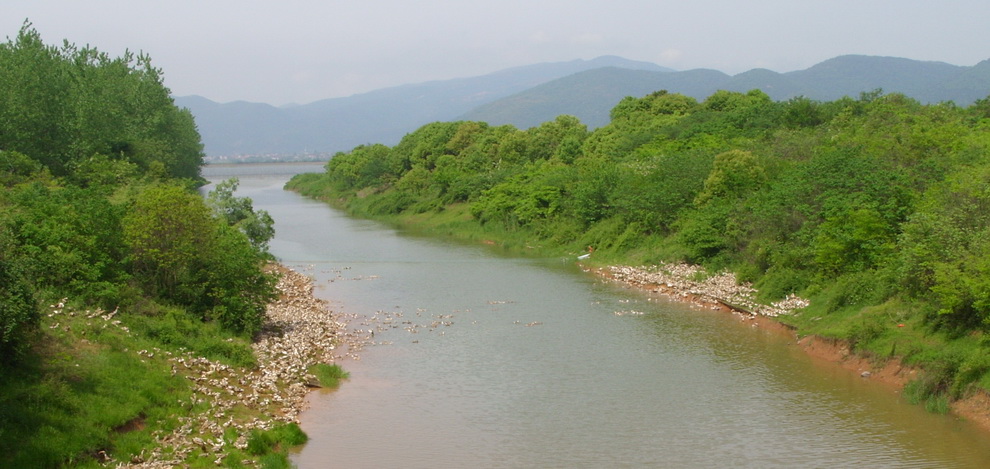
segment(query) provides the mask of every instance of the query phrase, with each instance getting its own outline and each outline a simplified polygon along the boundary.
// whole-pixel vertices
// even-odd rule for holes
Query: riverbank
[[[923,372],[918,368],[904,365],[899,357],[876,361],[855,353],[848,342],[814,335],[801,336],[796,329],[780,321],[781,317],[791,315],[810,304],[808,300],[792,295],[768,306],[755,301],[756,290],[750,285],[737,283],[734,273],[724,272],[710,276],[701,267],[681,263],[677,264],[664,264],[648,267],[612,266],[583,268],[604,278],[675,300],[689,303],[701,307],[734,313],[743,321],[750,321],[753,325],[788,335],[806,353],[817,359],[833,363],[866,379],[876,380],[890,386],[893,392],[900,393],[908,383],[918,378]],[[990,433],[990,395],[982,391],[974,391],[969,395],[950,404],[951,413],[955,416],[972,422]]]
[[[179,418],[179,425],[170,432],[156,435],[157,447],[118,466],[136,468],[161,468],[187,465],[192,458],[203,457],[217,464],[253,467],[259,462],[252,459],[229,461],[230,456],[243,456],[253,432],[271,430],[285,424],[299,424],[299,414],[305,409],[305,395],[319,385],[309,368],[320,363],[333,364],[346,358],[355,359],[368,340],[366,336],[347,327],[348,316],[332,311],[326,301],[314,297],[312,280],[306,276],[280,265],[271,265],[281,275],[278,284],[279,298],[267,306],[264,330],[252,346],[258,365],[253,368],[237,368],[189,354],[177,355],[157,350],[138,352],[149,357],[166,353],[174,374],[180,375],[192,382],[193,396],[187,406],[203,410]]]

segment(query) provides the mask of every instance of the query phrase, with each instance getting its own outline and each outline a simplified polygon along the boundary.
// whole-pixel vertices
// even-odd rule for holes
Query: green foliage
[[[10,187],[19,182],[23,182],[35,176],[42,171],[43,166],[39,163],[26,155],[15,151],[8,151],[0,150],[0,185]]]
[[[990,118],[990,96],[977,100],[970,108],[972,114],[980,118]]]
[[[611,192],[607,198],[617,213],[630,222],[640,223],[648,233],[670,234],[673,230],[674,223],[689,209],[703,187],[704,182],[712,164],[712,157],[707,152],[686,151],[674,153],[654,155],[629,162],[619,167],[616,183],[611,187]]]
[[[938,343],[958,344],[990,330],[990,125],[984,99],[966,110],[950,104],[923,105],[900,94],[885,94],[878,90],[825,103],[801,97],[777,103],[758,89],[747,93],[718,91],[701,102],[662,90],[641,98],[626,97],[613,108],[610,123],[591,132],[566,115],[527,130],[471,122],[433,123],[410,134],[394,147],[359,147],[334,158],[324,175],[299,177],[313,194],[368,215],[387,215],[390,220],[408,220],[471,239],[495,239],[505,246],[542,246],[546,252],[575,254],[593,245],[597,262],[692,261],[714,269],[731,268],[760,289],[760,300],[773,301],[793,292],[814,298],[808,310],[821,321],[793,318],[804,329],[855,343],[857,349],[883,358],[897,353],[945,370],[923,394],[933,408],[944,408],[946,398],[958,397],[960,383],[989,383],[982,342],[951,354],[926,354]],[[449,213],[470,213],[472,220],[439,223]]]
[[[784,267],[780,265],[774,265],[763,273],[759,273],[759,267],[755,265],[757,272],[749,274],[756,278],[755,286],[759,291],[759,300],[768,302],[805,291],[814,282],[814,274],[805,270]]]
[[[67,295],[83,295],[101,304],[117,300],[116,285],[126,280],[126,275],[120,268],[119,262],[124,254],[118,231],[122,214],[120,207],[114,206],[101,188],[62,187],[39,181],[19,185],[7,193],[11,208],[9,217],[11,229],[17,238],[18,250],[24,258],[24,274],[32,279],[37,289],[57,298]]]
[[[349,377],[349,373],[345,371],[338,364],[332,364],[318,363],[309,368],[309,372],[316,376],[321,386],[328,388],[335,388],[339,386],[341,381]]]
[[[404,211],[415,204],[417,200],[413,195],[400,191],[392,191],[374,198],[369,205],[369,212],[374,214],[385,215],[391,215],[400,213]]]
[[[990,242],[983,233],[981,241],[962,257],[953,261],[937,263],[934,273],[934,284],[930,290],[935,296],[940,307],[938,311],[941,315],[951,316],[950,323],[970,328],[977,327],[990,328]]]
[[[858,309],[866,306],[878,304],[890,296],[893,288],[885,283],[883,276],[877,272],[867,270],[843,275],[827,285],[820,295],[820,300],[827,314],[845,308],[854,307]]]
[[[561,208],[563,188],[551,181],[541,184],[528,183],[527,178],[545,179],[550,175],[550,171],[542,171],[534,168],[532,173],[520,175],[503,182],[484,192],[471,207],[472,215],[483,222],[498,222],[507,227],[516,227],[520,225],[530,225],[554,216]]]
[[[145,287],[150,291],[165,298],[186,304],[203,295],[197,274],[206,263],[204,257],[208,251],[211,240],[212,221],[209,209],[198,196],[174,185],[155,185],[147,188],[138,195],[122,222],[124,240],[129,249],[134,271],[145,280]]]
[[[612,190],[618,186],[620,171],[616,166],[602,159],[594,158],[585,158],[577,161],[576,165],[577,173],[576,180],[572,182],[571,192],[570,211],[583,225],[589,225],[608,218],[614,215],[615,211],[612,199]]]
[[[827,119],[822,104],[802,96],[800,96],[790,100],[785,103],[782,120],[784,125],[791,128],[814,127],[824,123]]]
[[[935,413],[946,414],[949,409],[948,405],[951,383],[957,364],[941,362],[930,367],[922,376],[906,385],[904,390],[904,394],[909,403],[916,404],[924,403],[926,410]]]
[[[233,199],[230,194],[213,196],[213,202],[223,218],[215,218],[201,197],[173,185],[155,185],[147,188],[138,195],[122,221],[124,240],[129,249],[135,276],[143,281],[146,290],[168,302],[188,307],[206,319],[216,320],[225,328],[250,335],[260,331],[266,303],[275,296],[274,277],[261,270],[264,258],[259,246],[235,226],[230,225],[231,220],[243,221],[254,217],[249,201]],[[233,184],[226,184],[220,189],[232,191]],[[268,239],[259,237],[256,242]]]
[[[885,223],[881,214],[871,208],[851,209],[847,212],[828,216],[818,228],[818,233],[813,243],[815,261],[823,273],[830,275],[845,272],[858,272],[879,265],[889,256],[893,249],[893,227]]]
[[[0,224],[0,368],[19,357],[27,345],[32,332],[37,326],[40,316],[32,286],[24,275],[16,257],[12,255],[14,244],[6,227]]]
[[[207,202],[213,211],[215,216],[219,217],[229,225],[236,228],[245,234],[255,249],[261,251],[267,251],[269,241],[273,238],[275,233],[273,220],[265,210],[253,210],[252,199],[245,197],[236,197],[232,194],[237,190],[239,182],[237,178],[232,178],[218,184],[207,196]]]
[[[368,146],[360,146],[348,153],[337,153],[327,164],[327,169],[334,172],[340,176],[338,188],[362,187],[384,182],[395,175],[389,172],[387,156],[388,147],[379,144]]]
[[[677,235],[678,240],[687,250],[687,260],[696,263],[703,263],[711,260],[732,246],[731,232],[727,229],[730,222],[731,205],[723,203],[718,204],[710,204],[702,209],[696,209],[686,214],[678,220]]]
[[[287,454],[288,448],[306,443],[309,439],[296,423],[285,423],[268,430],[253,429],[247,443],[247,452],[253,455],[262,455],[273,452]]]
[[[766,183],[767,177],[764,169],[756,157],[750,152],[739,150],[730,150],[730,151],[718,154],[715,158],[712,169],[704,183],[704,187],[695,200],[696,204],[702,205],[712,200],[721,199],[736,199],[744,197],[749,193],[758,189]]]
[[[251,335],[260,331],[263,322],[266,305],[277,297],[276,283],[277,277],[262,270],[263,260],[258,251],[241,232],[227,226],[221,225],[215,230],[213,243],[204,267],[200,272],[205,274],[203,285],[207,295],[201,299],[207,301],[201,306],[195,302],[191,304],[194,310],[212,308],[206,314],[207,318],[215,320],[226,329]]]
[[[926,193],[919,209],[904,225],[897,268],[907,293],[918,296],[934,296],[941,320],[953,327],[990,327],[990,298],[988,294],[990,263],[987,259],[990,249],[990,167],[983,165],[975,168],[962,167],[943,182],[932,186]]]
[[[41,164],[57,176],[68,176],[81,164],[97,154],[111,160],[128,162],[146,171],[156,162],[170,177],[199,178],[199,167],[202,163],[202,145],[190,112],[175,107],[169,91],[162,83],[161,71],[153,67],[149,57],[126,52],[122,57],[113,58],[90,47],[79,48],[67,42],[60,47],[46,46],[30,24],[25,24],[16,38],[0,45],[0,149],[20,152]]]
[[[172,374],[164,354],[191,352],[236,366],[256,365],[249,338],[260,329],[266,303],[275,297],[275,275],[265,271],[267,242],[273,234],[271,217],[252,208],[250,199],[233,197],[237,180],[225,182],[205,200],[195,192],[202,160],[201,144],[190,113],[176,108],[147,56],[127,54],[115,60],[91,48],[47,47],[27,24],[15,40],[0,44],[0,369],[0,467],[93,466],[97,451],[113,452],[125,462],[155,444],[155,434],[169,433],[190,410],[178,402],[190,398],[187,379]],[[277,435],[276,441],[300,441],[290,428]],[[261,456],[286,465],[284,451]],[[43,304],[52,304],[52,314],[39,314]],[[118,432],[134,423],[148,428]],[[138,355],[137,350],[155,350],[155,354]]]

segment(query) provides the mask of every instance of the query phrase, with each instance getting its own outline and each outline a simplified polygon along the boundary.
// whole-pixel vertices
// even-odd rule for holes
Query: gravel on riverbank
[[[633,286],[707,307],[724,308],[770,317],[788,314],[809,304],[805,299],[792,295],[780,301],[767,305],[756,302],[755,298],[756,290],[748,283],[739,284],[734,274],[727,272],[709,275],[701,267],[682,263],[676,264],[661,264],[649,267],[611,266],[599,271],[602,275]]]
[[[158,468],[184,466],[188,457],[204,457],[220,465],[229,455],[227,445],[243,450],[247,447],[247,439],[253,429],[269,429],[281,423],[298,422],[300,413],[305,409],[305,397],[318,380],[306,370],[318,363],[334,363],[346,357],[354,359],[369,339],[360,331],[348,329],[345,316],[331,311],[327,302],[313,296],[313,286],[310,278],[280,265],[272,265],[281,277],[278,283],[279,298],[267,306],[264,329],[253,346],[258,365],[253,369],[239,369],[187,353],[168,357],[174,371],[192,381],[194,396],[188,407],[208,403],[205,411],[179,418],[179,426],[169,433],[156,435],[158,447],[127,463],[121,463],[117,467]],[[230,429],[236,429],[238,436],[232,443],[224,435]],[[257,466],[253,459],[239,462],[248,467]],[[141,351],[146,354],[153,354],[157,351]]]

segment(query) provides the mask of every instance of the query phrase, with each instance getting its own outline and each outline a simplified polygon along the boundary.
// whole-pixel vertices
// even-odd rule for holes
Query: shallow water
[[[288,175],[245,175],[255,169],[234,168],[242,180],[238,195],[246,195],[275,218],[277,234],[270,247],[283,263],[314,277],[318,295],[331,301],[335,309],[368,317],[362,328],[375,329],[390,317],[394,328],[375,333],[375,343],[361,353],[361,360],[341,363],[352,375],[338,390],[314,392],[302,424],[311,441],[293,453],[293,462],[302,468],[424,467],[990,467],[990,434],[950,416],[938,416],[906,403],[891,388],[806,356],[789,336],[753,327],[729,314],[691,308],[607,283],[581,271],[571,259],[533,259],[508,256],[491,247],[449,243],[398,231],[378,223],[349,218],[323,204],[280,190]],[[222,178],[221,169],[207,168],[207,177]]]

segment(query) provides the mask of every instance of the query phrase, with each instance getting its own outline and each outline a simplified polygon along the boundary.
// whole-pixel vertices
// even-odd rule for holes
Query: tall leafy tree
[[[195,275],[197,271],[206,265],[204,257],[211,247],[212,224],[211,212],[200,197],[176,185],[154,185],[142,191],[135,200],[123,220],[122,230],[125,242],[130,249],[134,272],[143,279],[148,290],[163,297],[186,303],[198,294]]]
[[[145,170],[158,166],[168,177],[198,178],[203,155],[199,135],[189,111],[176,108],[159,70],[153,67],[148,55],[125,52],[121,57],[113,58],[91,47],[79,48],[67,42],[60,47],[46,45],[30,24],[25,24],[16,38],[0,45],[0,128],[0,148],[20,152],[41,163],[57,176],[68,176],[82,162],[96,155],[130,162]]]

